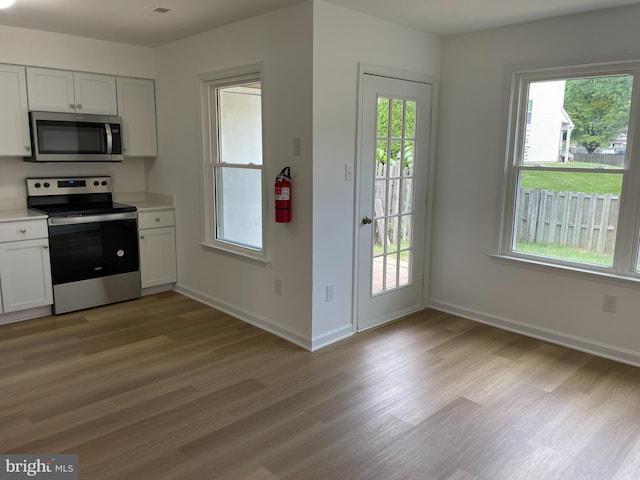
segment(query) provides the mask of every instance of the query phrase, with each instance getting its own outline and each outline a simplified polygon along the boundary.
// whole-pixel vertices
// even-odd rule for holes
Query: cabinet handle
[[[160,222],[160,218],[158,217],[156,217],[155,220],[156,222]]]
[[[28,151],[32,150],[31,149],[31,147],[27,145],[26,147],[25,145],[25,150]]]
[[[43,245],[43,249],[48,249],[49,248],[48,245]]]
[[[20,231],[20,233],[25,233],[27,232],[26,228],[21,228]]]
[[[140,239],[144,239],[145,238],[143,234],[142,236],[141,234]]]
[[[77,104],[76,107],[78,109],[82,109],[82,105],[81,104]]]
[[[69,106],[71,109],[75,109],[76,105],[75,107],[75,104],[69,104]]]

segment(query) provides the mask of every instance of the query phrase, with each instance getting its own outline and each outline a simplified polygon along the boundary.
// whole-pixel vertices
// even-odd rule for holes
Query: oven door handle
[[[59,225],[69,225],[91,223],[96,223],[110,221],[134,219],[137,219],[137,212],[127,212],[111,214],[90,215],[82,216],[53,217],[48,219],[48,225],[52,226]]]

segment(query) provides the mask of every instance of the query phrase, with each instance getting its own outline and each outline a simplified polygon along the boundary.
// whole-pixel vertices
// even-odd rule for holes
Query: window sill
[[[623,275],[601,271],[585,269],[574,266],[555,264],[528,258],[517,257],[499,254],[488,254],[492,259],[508,264],[522,266],[541,271],[561,274],[584,280],[596,281],[619,286],[621,285],[637,287],[640,286],[640,277]]]
[[[214,244],[202,242],[198,244],[207,249],[227,254],[236,256],[263,264],[267,266],[271,264],[270,259],[262,252],[253,252],[247,248],[245,251],[221,244]]]

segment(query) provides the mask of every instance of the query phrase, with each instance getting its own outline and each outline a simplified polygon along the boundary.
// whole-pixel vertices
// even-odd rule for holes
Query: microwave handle
[[[112,154],[113,146],[113,138],[112,134],[111,125],[108,123],[105,124],[105,129],[107,141],[107,154]]]

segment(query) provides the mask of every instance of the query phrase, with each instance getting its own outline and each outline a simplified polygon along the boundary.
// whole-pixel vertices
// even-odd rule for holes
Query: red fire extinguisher
[[[289,223],[291,220],[291,184],[290,167],[284,167],[277,176],[275,182],[275,217],[277,223]]]

